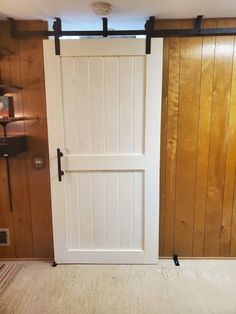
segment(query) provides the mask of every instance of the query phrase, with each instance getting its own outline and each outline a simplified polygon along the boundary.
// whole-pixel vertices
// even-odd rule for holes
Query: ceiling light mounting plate
[[[91,5],[91,7],[94,13],[99,16],[107,16],[111,13],[112,9],[112,7],[110,3],[104,2],[92,2]]]

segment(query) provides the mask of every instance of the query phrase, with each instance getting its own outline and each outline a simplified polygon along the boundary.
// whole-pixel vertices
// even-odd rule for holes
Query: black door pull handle
[[[61,158],[63,155],[63,153],[59,150],[61,149],[57,148],[57,156],[58,172],[58,181],[61,182],[62,180],[62,176],[64,175],[64,171],[61,170]]]

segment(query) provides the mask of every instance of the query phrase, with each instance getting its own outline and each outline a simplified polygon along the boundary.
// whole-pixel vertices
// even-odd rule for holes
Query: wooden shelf
[[[36,118],[19,117],[15,117],[13,118],[0,118],[0,126],[1,124],[4,128],[7,124],[14,122],[29,120],[32,120]]]
[[[9,56],[10,55],[14,55],[14,53],[6,47],[4,46],[0,43],[0,57]]]
[[[0,95],[2,95],[8,93],[12,93],[22,90],[22,87],[16,86],[14,85],[0,84]]]

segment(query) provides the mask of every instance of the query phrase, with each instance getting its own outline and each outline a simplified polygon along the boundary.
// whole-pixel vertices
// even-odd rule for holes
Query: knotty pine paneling
[[[161,178],[160,239],[160,256],[171,256],[175,254],[192,257],[236,257],[236,203],[235,172],[236,152],[234,144],[236,140],[236,118],[235,105],[236,83],[235,78],[236,72],[236,45],[234,36],[226,36],[226,37],[164,38],[163,89],[162,118]],[[169,21],[156,21],[156,27],[160,29],[168,27],[181,28],[191,28],[194,24],[192,20],[182,20]],[[236,19],[212,19],[203,21],[203,27],[236,27]]]
[[[13,203],[14,211],[11,213],[9,209],[7,187],[5,164],[4,160],[0,159],[0,227],[10,229],[10,239],[11,245],[8,247],[0,247],[0,258],[50,258],[53,256],[52,233],[51,210],[47,133],[46,109],[44,79],[42,38],[20,39],[13,39],[9,34],[9,26],[7,22],[1,20],[0,25],[0,39],[16,53],[12,56],[3,57],[0,61],[1,77],[1,83],[16,85],[21,86],[23,90],[13,94],[16,115],[37,118],[36,120],[15,123],[8,126],[8,134],[16,134],[23,133],[27,135],[29,148],[27,152],[11,159],[10,163],[13,194]],[[19,21],[17,23],[19,28],[27,30],[47,29],[47,23],[40,21]],[[36,155],[43,155],[46,159],[46,168],[40,171],[36,170],[32,167],[32,157]]]

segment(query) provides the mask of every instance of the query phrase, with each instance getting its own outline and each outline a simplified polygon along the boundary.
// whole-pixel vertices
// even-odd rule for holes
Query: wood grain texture
[[[12,39],[9,34],[9,26],[7,22],[1,22],[1,30],[4,30],[1,36],[9,46],[16,53],[12,56],[2,58],[0,62],[1,72],[1,83],[23,86],[23,90],[13,94],[15,111],[17,116],[37,117],[38,119],[33,121],[19,122],[9,125],[8,130],[9,134],[26,134],[28,139],[28,144],[29,148],[27,152],[17,157],[11,158],[10,163],[13,194],[13,202],[14,210],[12,214],[9,210],[8,198],[6,187],[6,177],[4,160],[1,160],[1,177],[4,182],[1,186],[0,192],[2,196],[0,203],[1,208],[0,215],[0,227],[10,228],[10,235],[11,247],[0,248],[0,257],[13,257],[22,258],[49,257],[53,256],[52,241],[51,210],[48,159],[47,134],[47,128],[45,108],[44,73],[43,69],[42,38],[27,39],[21,40]],[[47,23],[40,21],[19,21],[18,27],[24,29],[47,29]],[[47,166],[41,171],[35,170],[32,166],[32,157],[36,155],[45,156]]]
[[[197,161],[195,195],[194,223],[193,238],[193,256],[203,256],[203,251],[205,224],[206,191],[207,185],[208,162],[209,150],[210,123],[211,119],[211,109],[212,97],[213,79],[214,61],[215,41],[215,37],[204,37],[202,44],[202,54],[201,58],[202,60],[201,73],[200,92],[199,115],[198,141],[197,154]],[[216,27],[216,22],[205,22],[203,27]]]
[[[164,39],[164,45],[169,48],[164,49],[164,54],[163,105],[167,105],[167,115],[163,109],[162,132],[162,145],[161,170],[161,190],[162,200],[161,205],[160,236],[161,254],[168,257],[175,253],[182,256],[229,257],[236,256],[236,210],[235,167],[236,155],[234,146],[235,140],[235,92],[236,88],[235,75],[235,39],[233,35],[225,37],[184,38]],[[227,27],[235,27],[236,19],[210,19],[203,21],[202,28]],[[156,21],[155,28],[163,29],[163,25],[175,23],[175,28],[192,28],[194,24],[193,20]]]
[[[200,68],[201,70],[201,48],[202,38],[181,38],[181,52],[180,75],[179,105],[178,126],[177,159],[176,174],[176,188],[175,229],[174,252],[178,252],[179,255],[191,255],[192,249],[193,225],[195,193],[196,167],[197,149],[198,120],[199,110]],[[182,22],[182,28],[186,27]]]
[[[164,254],[171,255],[173,254],[173,241],[174,233],[175,201],[175,193],[176,185],[175,187],[176,165],[176,156],[177,138],[178,134],[177,132],[178,110],[179,81],[180,61],[180,51],[181,47],[179,38],[171,38],[169,41],[169,67],[168,90],[167,122],[166,129],[166,151],[165,176],[166,174],[165,183],[165,204],[164,247]],[[178,27],[178,24],[174,23],[170,23],[170,27]]]
[[[222,229],[222,209],[223,203],[224,181],[225,175],[227,134],[228,124],[229,104],[231,87],[232,67],[234,37],[216,38],[215,57],[214,84],[212,99],[212,110],[211,123],[210,140],[208,174],[207,200],[206,211],[205,239],[204,244],[204,254],[212,256],[219,256],[220,240]]]

